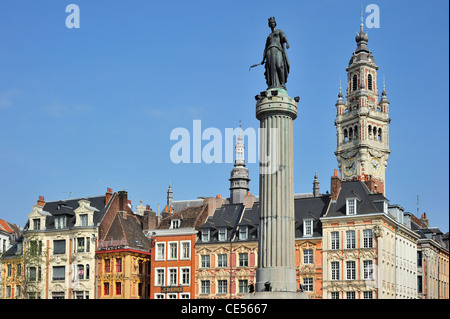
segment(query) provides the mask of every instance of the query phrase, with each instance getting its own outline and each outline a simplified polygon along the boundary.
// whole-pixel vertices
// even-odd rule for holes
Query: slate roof
[[[238,241],[237,231],[240,226],[248,226],[248,237],[245,241],[253,241],[257,240],[260,217],[260,202],[255,202],[251,208],[246,208],[241,204],[235,204],[225,205],[216,209],[213,215],[209,217],[205,223],[201,228],[203,230],[210,229],[210,239],[207,243],[214,243],[218,242],[218,229],[222,227],[227,227],[227,241],[233,240]],[[294,204],[296,224],[295,225],[295,237],[300,239],[303,235],[303,219],[310,218],[314,219],[313,226],[313,237],[318,237],[322,236],[321,223],[320,219],[327,211],[332,197],[328,194],[316,197],[304,195],[295,197]],[[198,243],[203,243],[200,233]]]
[[[358,198],[357,209],[356,214],[358,215],[378,213],[383,213],[383,207],[382,202],[388,200],[381,194],[372,194],[365,184],[361,181],[353,181],[349,182],[342,182],[340,191],[336,201],[332,203],[326,217],[337,217],[346,215],[346,199],[349,198],[354,197]]]
[[[93,220],[94,225],[98,226],[102,219],[106,211],[107,207],[105,204],[105,194],[100,196],[87,197],[81,198],[61,200],[46,202],[43,207],[43,211],[49,214],[46,220],[46,230],[50,230],[54,229],[54,222],[55,216],[60,216],[65,215],[67,218],[66,222],[67,224],[67,228],[72,228],[75,224],[75,214],[74,210],[79,207],[79,201],[84,199],[90,202],[90,206],[96,209],[98,211],[94,211]],[[27,230],[29,221],[28,223],[27,221],[25,228]]]
[[[245,208],[243,204],[228,204],[216,209],[213,215],[208,218],[201,228],[202,230],[206,229],[210,229],[210,242],[217,242],[218,238],[219,228],[225,227],[227,230],[227,236],[226,241],[230,241],[233,237],[235,233],[237,224],[239,223],[242,214]],[[201,242],[201,236],[200,239]]]
[[[301,198],[294,200],[295,217],[296,221],[295,228],[295,238],[299,238],[303,237],[303,219],[313,219],[313,232],[312,237],[322,237],[322,224],[320,219],[326,213],[330,203],[331,199],[331,195],[326,194],[317,197]]]

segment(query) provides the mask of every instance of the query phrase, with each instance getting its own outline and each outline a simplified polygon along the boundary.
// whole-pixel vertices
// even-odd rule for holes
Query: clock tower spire
[[[357,180],[366,181],[366,185],[374,192],[385,194],[385,172],[390,151],[389,146],[389,102],[383,85],[382,96],[379,100],[377,74],[378,69],[371,51],[367,48],[368,36],[364,31],[364,24],[360,23],[360,30],[355,39],[357,47],[352,56],[346,69],[348,85],[346,91],[345,102],[340,88],[336,105],[337,113],[335,123],[337,135],[337,147],[335,153],[341,175],[342,181]]]

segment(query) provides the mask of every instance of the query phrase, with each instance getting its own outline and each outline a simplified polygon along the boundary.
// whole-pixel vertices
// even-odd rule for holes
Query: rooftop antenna
[[[416,217],[419,218],[419,195],[417,195],[417,210]]]
[[[62,192],[68,194],[69,194],[69,198],[71,198],[71,195],[75,193],[78,193],[76,192],[68,191],[70,192]]]

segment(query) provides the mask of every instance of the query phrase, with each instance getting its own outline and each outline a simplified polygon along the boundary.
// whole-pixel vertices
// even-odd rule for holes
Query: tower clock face
[[[354,158],[349,158],[345,163],[344,171],[345,175],[349,176],[355,174],[356,170],[356,163]]]
[[[372,158],[370,162],[370,172],[374,175],[379,175],[381,172],[381,163],[379,159],[377,158]]]

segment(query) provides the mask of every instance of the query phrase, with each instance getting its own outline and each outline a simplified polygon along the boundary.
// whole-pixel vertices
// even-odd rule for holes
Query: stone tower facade
[[[337,148],[335,152],[342,180],[363,180],[372,191],[384,194],[386,190],[385,181],[385,173],[390,152],[389,145],[389,104],[383,84],[381,100],[378,95],[377,66],[371,51],[367,48],[368,36],[364,31],[364,27],[362,23],[355,39],[357,47],[352,56],[346,69],[348,83],[345,102],[340,89],[336,106],[337,114],[335,122],[337,133]]]
[[[233,204],[244,203],[244,197],[248,194],[249,190],[249,171],[245,164],[244,154],[245,148],[242,135],[242,131],[240,128],[239,135],[237,138],[237,142],[235,146],[235,160],[234,167],[231,172],[229,182],[230,180],[230,203]]]

